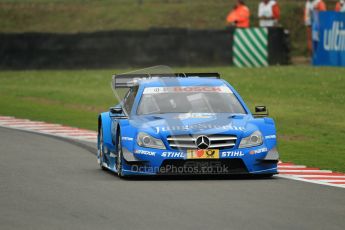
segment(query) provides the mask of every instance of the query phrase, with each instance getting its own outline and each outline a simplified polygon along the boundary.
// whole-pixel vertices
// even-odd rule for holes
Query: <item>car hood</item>
[[[144,115],[132,117],[130,121],[131,126],[135,127],[140,131],[155,135],[170,136],[168,135],[203,134],[233,134],[239,136],[247,132],[252,132],[257,129],[253,118],[251,115],[239,114],[219,113],[215,114],[203,113],[198,114],[194,113],[174,113],[172,114],[166,114]]]

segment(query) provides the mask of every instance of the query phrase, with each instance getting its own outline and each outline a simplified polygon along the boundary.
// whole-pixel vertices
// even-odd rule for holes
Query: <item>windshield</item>
[[[174,72],[171,68],[167,66],[160,65],[156,66],[138,70],[128,72],[119,74],[114,74],[112,80],[111,84],[113,91],[118,103],[123,102],[122,107],[125,114],[129,115],[136,95],[136,89],[133,89],[133,85],[134,87],[138,81],[152,78],[158,74],[163,74],[171,76],[175,76]],[[164,83],[165,79],[164,78],[156,80],[162,83],[161,84],[165,85]]]
[[[246,114],[246,113],[243,107],[231,90],[225,85],[221,86],[199,86],[183,87],[179,86],[173,87],[149,87],[145,88],[137,111],[138,116],[139,115],[173,113],[231,113]]]

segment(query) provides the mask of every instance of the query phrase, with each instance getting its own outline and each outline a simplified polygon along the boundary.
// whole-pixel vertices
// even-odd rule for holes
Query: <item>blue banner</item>
[[[314,48],[313,57],[313,65],[322,66],[341,66],[345,67],[345,13],[334,12],[330,11],[323,12],[318,12],[318,20],[315,20],[313,24],[313,50]]]

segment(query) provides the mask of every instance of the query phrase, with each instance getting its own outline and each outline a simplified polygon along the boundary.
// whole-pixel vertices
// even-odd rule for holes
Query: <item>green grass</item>
[[[226,67],[217,68],[179,69],[181,71],[217,71],[237,89],[251,109],[257,104],[264,104],[268,106],[271,116],[275,119],[279,136],[279,150],[283,161],[291,161],[298,164],[304,164],[345,172],[345,147],[343,143],[345,139],[345,69],[335,68],[289,67],[274,67],[258,69],[241,69]],[[111,74],[115,71],[105,70],[98,71],[20,71],[0,72],[0,114],[64,124],[88,129],[97,130],[97,112],[105,111],[116,102],[110,86]],[[118,70],[114,72],[120,73],[125,70]]]
[[[225,20],[227,13],[231,10],[235,0],[214,0],[210,1],[190,0],[80,0],[0,0],[0,32],[42,32],[65,33],[87,32],[107,30],[126,29],[132,30],[145,29],[152,27],[168,27],[191,28],[203,29],[208,28],[219,29],[225,27]],[[306,55],[306,44],[305,29],[303,23],[303,13],[304,1],[298,0],[279,0],[282,10],[282,17],[281,24],[290,31],[291,35],[292,47],[293,55]],[[251,11],[251,22],[253,26],[258,26],[257,16],[258,0],[248,0],[246,1]],[[328,8],[334,8],[334,0],[327,0]]]

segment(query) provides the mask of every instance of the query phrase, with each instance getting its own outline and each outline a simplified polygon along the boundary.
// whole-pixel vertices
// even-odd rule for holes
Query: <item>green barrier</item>
[[[268,30],[265,28],[249,28],[247,29],[236,29],[234,34],[233,53],[233,62],[235,66],[240,67],[261,67],[268,66]]]

